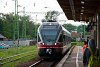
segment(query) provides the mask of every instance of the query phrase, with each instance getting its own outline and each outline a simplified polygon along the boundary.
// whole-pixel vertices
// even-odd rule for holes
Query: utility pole
[[[23,21],[22,32],[22,37],[25,38],[26,38],[26,24],[25,13],[25,7],[23,7]]]
[[[14,28],[13,40],[17,39],[16,38],[16,7],[17,3],[16,5],[17,1],[15,0],[15,17]]]
[[[15,18],[14,25],[14,29],[13,40],[17,39],[15,38],[19,39],[19,28],[18,15],[18,0],[15,0]],[[17,37],[16,38],[16,36],[17,36]]]
[[[25,29],[25,33],[24,31],[25,35],[25,39],[26,37],[26,21],[24,19],[24,23],[25,27],[24,26]],[[25,18],[25,7],[23,7],[23,12]]]
[[[17,39],[19,39],[19,22],[18,11],[18,0],[17,1],[17,14],[16,18],[17,30]]]
[[[18,0],[15,0],[15,18],[14,25],[14,29],[13,40],[17,39],[15,38],[19,39],[19,28],[18,15]]]
[[[35,37],[37,34],[37,25],[35,25]],[[36,14],[36,19],[35,24],[37,21],[37,16]]]

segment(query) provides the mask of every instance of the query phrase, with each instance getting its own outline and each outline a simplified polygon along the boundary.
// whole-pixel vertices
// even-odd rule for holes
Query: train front
[[[58,41],[62,30],[61,26],[57,23],[52,23],[54,22],[50,23],[43,23],[38,29],[38,38],[37,36],[38,42],[38,53],[40,57],[45,58],[52,58],[55,57],[53,58],[57,57],[61,57],[62,55],[63,44],[62,43]]]

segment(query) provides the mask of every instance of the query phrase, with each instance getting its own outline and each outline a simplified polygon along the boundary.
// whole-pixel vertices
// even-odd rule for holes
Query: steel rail
[[[42,62],[44,60],[42,59],[38,61],[29,66],[29,67],[33,67]]]
[[[31,56],[33,54],[31,50],[30,52],[23,53],[11,56],[6,58],[0,59],[0,66],[10,62],[15,61],[19,59],[27,56]],[[19,58],[16,58],[17,57]]]

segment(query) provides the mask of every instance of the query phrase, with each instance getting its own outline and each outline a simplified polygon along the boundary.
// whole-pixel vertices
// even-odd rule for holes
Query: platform
[[[82,47],[80,46],[75,46],[73,50],[72,49],[72,53],[68,56],[69,55],[65,55],[65,57],[60,61],[62,62],[60,62],[58,67],[84,67],[82,62],[83,58],[82,51]],[[67,59],[67,57],[68,57],[68,58]],[[57,67],[57,66],[56,65],[56,67]]]

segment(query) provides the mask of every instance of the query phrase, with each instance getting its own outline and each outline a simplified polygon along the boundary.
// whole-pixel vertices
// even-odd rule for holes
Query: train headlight
[[[57,43],[54,44],[57,45]]]
[[[43,45],[45,44],[43,43],[42,43]]]
[[[42,45],[44,45],[44,43],[39,43]]]
[[[59,43],[55,43],[55,45],[59,45]]]

